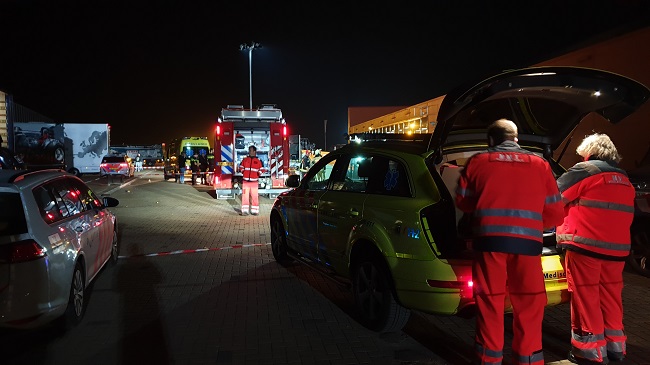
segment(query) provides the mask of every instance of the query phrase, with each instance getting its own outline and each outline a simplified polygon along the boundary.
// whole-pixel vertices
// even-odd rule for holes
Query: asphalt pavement
[[[81,325],[64,332],[55,325],[28,331],[0,330],[0,364],[465,364],[469,364],[473,349],[474,319],[414,313],[403,332],[382,335],[368,330],[357,322],[350,291],[299,263],[283,266],[276,263],[271,254],[268,214],[273,200],[261,197],[261,214],[257,216],[238,216],[239,200],[217,200],[209,187],[163,181],[161,172],[146,170],[120,184],[110,184],[96,176],[83,177],[98,194],[118,198],[121,205],[112,209],[119,218],[121,250],[119,264],[102,271],[92,285],[85,316]],[[628,340],[628,357],[623,364],[650,364],[650,279],[626,272],[624,293],[625,323]],[[567,304],[546,308],[543,331],[546,364],[565,364],[570,345],[570,312]],[[506,362],[509,358],[512,332],[506,329]],[[507,315],[505,326],[512,324]]]

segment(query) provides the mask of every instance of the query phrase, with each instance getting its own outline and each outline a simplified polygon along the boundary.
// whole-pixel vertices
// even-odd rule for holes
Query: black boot
[[[581,358],[579,358],[575,357],[571,351],[570,351],[568,355],[568,361],[569,361],[575,364],[582,365],[607,365],[609,362],[607,357],[604,358],[602,362],[593,361]]]
[[[617,352],[607,351],[607,356],[610,361],[615,362],[620,362],[624,361],[625,355],[621,352]]]

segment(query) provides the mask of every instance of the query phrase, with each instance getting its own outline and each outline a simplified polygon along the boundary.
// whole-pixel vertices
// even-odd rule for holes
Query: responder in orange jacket
[[[635,191],[625,172],[617,167],[620,157],[610,138],[604,134],[593,134],[586,137],[576,150],[577,154],[584,158],[584,162],[577,163],[558,179],[558,184],[565,206],[566,216],[562,225],[557,227],[558,246],[566,249],[565,265],[569,290],[572,294],[571,304],[572,348],[568,359],[574,363],[607,364],[609,360],[622,361],[626,353],[626,339],[623,326],[622,292],[623,284],[622,272],[630,249],[630,227],[633,220]]]
[[[263,163],[261,161],[256,155],[256,147],[252,145],[249,148],[249,155],[243,159],[239,166],[239,171],[243,173],[242,202],[241,211],[241,215],[248,215],[249,209],[252,215],[259,215],[259,209],[258,184],[260,173],[264,171]]]
[[[475,345],[477,364],[501,364],[503,356],[505,298],[508,293],[513,309],[513,323],[512,364],[545,364],[542,349],[542,324],[544,309],[547,302],[541,261],[543,230],[557,225],[563,218],[561,198],[549,164],[543,158],[521,148],[517,143],[517,126],[511,121],[502,118],[489,126],[487,132],[489,149],[485,152],[476,154],[469,159],[459,179],[456,201],[458,208],[472,216],[471,224],[476,237],[472,246],[476,254],[473,266],[474,295],[477,308],[477,316]]]

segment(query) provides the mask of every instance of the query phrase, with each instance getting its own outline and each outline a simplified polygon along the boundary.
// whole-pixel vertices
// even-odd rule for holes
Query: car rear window
[[[102,161],[102,163],[124,163],[125,161],[126,160],[122,157],[104,157]]]
[[[27,226],[24,211],[20,194],[14,193],[0,192],[0,206],[4,208],[0,210],[0,236],[14,235],[28,232],[27,231]]]

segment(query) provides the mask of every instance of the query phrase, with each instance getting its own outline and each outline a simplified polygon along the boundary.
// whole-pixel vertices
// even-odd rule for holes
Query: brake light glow
[[[287,136],[287,127],[285,124],[283,127],[283,136],[287,137],[285,136]]]
[[[472,289],[474,284],[472,280],[464,281],[451,281],[431,280],[427,280],[427,284],[432,287],[440,288],[455,289]]]
[[[216,128],[216,135],[219,136],[221,135],[221,129],[220,125],[217,125]]]
[[[45,250],[33,240],[24,240],[9,245],[8,250],[0,250],[0,260],[11,263],[18,263],[36,260],[46,256]]]
[[[125,168],[129,166],[125,163],[120,163],[120,167]]]

